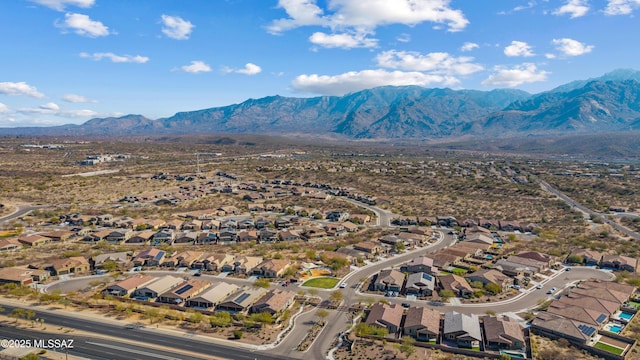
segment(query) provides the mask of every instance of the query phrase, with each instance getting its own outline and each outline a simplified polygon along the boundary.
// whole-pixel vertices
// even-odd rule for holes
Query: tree
[[[159,309],[151,307],[146,310],[145,309],[144,316],[145,318],[149,319],[151,324],[152,324],[157,320],[159,319],[160,315]]]
[[[9,315],[11,317],[15,318],[16,320],[16,322],[19,322],[17,321],[25,316],[25,310],[21,308],[14,308]]]
[[[402,339],[402,343],[398,346],[399,351],[409,357],[416,351],[415,346],[415,341],[412,337],[408,336],[404,336]]]
[[[307,249],[305,253],[307,259],[312,261],[317,259],[317,254],[315,250],[313,249]]]
[[[225,327],[229,325],[232,321],[231,315],[227,312],[217,312],[215,313],[209,317],[209,321],[212,327]]]
[[[440,297],[447,299],[455,297],[455,293],[452,290],[444,289],[439,292]]]
[[[484,286],[485,290],[494,295],[498,294],[502,292],[502,288],[501,286],[494,283],[488,283]]]
[[[261,312],[259,313],[255,313],[250,315],[249,318],[250,321],[259,323],[264,324],[271,324],[275,322],[275,320],[271,313],[265,312]]]
[[[329,316],[329,312],[327,310],[323,309],[318,309],[315,313],[316,316],[323,322],[326,317]]]
[[[403,252],[406,248],[406,246],[401,242],[397,242],[396,244],[395,242],[394,248],[397,253],[399,253]]]
[[[188,319],[189,322],[194,323],[199,323],[204,319],[204,315],[201,312],[195,311],[191,313]]]
[[[22,360],[39,360],[40,358],[40,356],[36,353],[30,353],[28,354],[23,356],[18,359]]]
[[[572,264],[582,264],[584,260],[585,259],[581,256],[576,254],[572,254],[568,256],[566,262]]]
[[[341,291],[337,290],[330,294],[330,300],[333,302],[338,303],[342,302],[343,298],[343,295]]]
[[[102,269],[108,272],[111,272],[116,270],[118,266],[116,262],[112,260],[106,260],[102,265]]]

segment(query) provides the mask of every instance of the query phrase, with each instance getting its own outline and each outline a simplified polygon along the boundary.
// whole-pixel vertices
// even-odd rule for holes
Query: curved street
[[[34,205],[19,205],[14,212],[10,214],[3,217],[0,217],[0,224],[3,223],[13,220],[25,215],[34,210],[40,208],[44,207],[46,206]]]
[[[636,240],[640,240],[640,234],[612,220],[607,216],[603,214],[595,212],[581,204],[580,204],[546,182],[536,176],[530,175],[539,182],[543,190],[555,195],[570,206],[590,216],[602,219],[604,223],[609,225],[618,231]],[[634,215],[628,215],[631,217]]]

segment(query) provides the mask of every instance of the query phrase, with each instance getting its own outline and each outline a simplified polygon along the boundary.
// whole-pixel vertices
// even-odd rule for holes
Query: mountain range
[[[95,136],[224,133],[243,133],[315,137],[320,136],[351,139],[434,139],[468,137],[508,137],[586,134],[640,130],[640,70],[617,70],[598,78],[574,81],[543,93],[534,94],[512,89],[500,89],[488,91],[468,90],[432,89],[415,86],[392,87],[388,86],[364,90],[341,96],[326,96],[307,98],[273,96],[248,100],[239,104],[178,113],[170,117],[153,120],[140,115],[131,115],[115,118],[94,118],[80,125],[66,125],[51,127],[0,128],[0,135]]]

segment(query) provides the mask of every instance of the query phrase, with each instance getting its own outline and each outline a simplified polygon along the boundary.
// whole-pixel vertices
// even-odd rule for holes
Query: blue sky
[[[0,2],[0,36],[5,49],[0,57],[0,126],[44,126],[83,122],[91,118],[138,113],[154,119],[180,112],[234,104],[252,98],[276,95],[300,97],[340,95],[381,85],[418,85],[426,87],[486,90],[509,87],[537,93],[577,79],[593,78],[618,68],[639,68],[640,48],[637,37],[640,32],[640,0],[226,0],[4,0]]]

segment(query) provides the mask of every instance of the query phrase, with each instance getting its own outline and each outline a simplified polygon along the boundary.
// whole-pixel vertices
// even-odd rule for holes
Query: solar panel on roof
[[[193,285],[189,284],[186,285],[174,292],[179,295],[180,295],[189,290],[193,288]]]
[[[607,317],[605,314],[601,314],[596,320],[598,323],[602,323]]]
[[[251,295],[248,293],[243,293],[243,294],[239,296],[236,300],[237,303],[241,303],[249,297]]]
[[[158,261],[162,259],[163,256],[164,258],[164,253],[162,252],[158,253],[154,258],[154,260]]]
[[[591,336],[596,332],[596,329],[593,327],[586,325],[579,325],[578,328],[586,335],[590,337]]]

